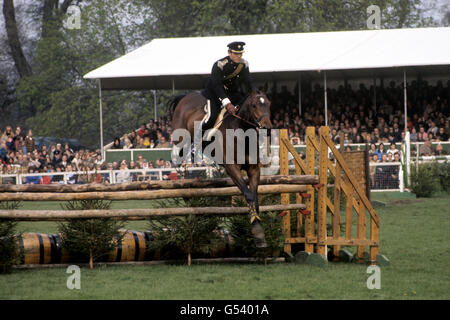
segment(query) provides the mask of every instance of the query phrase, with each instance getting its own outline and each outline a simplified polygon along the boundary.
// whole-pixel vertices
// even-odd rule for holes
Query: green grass
[[[371,199],[386,202],[388,206],[376,208],[381,220],[380,243],[380,253],[386,255],[391,261],[390,267],[381,267],[381,290],[369,290],[366,286],[367,279],[370,275],[366,273],[367,266],[347,263],[329,263],[326,268],[284,263],[264,265],[258,264],[184,265],[126,266],[100,266],[93,270],[81,268],[81,290],[70,290],[65,287],[68,275],[65,268],[43,269],[18,269],[9,275],[0,275],[0,299],[219,299],[422,299],[450,299],[450,240],[449,197],[436,197],[429,199],[418,199],[408,194],[378,193],[373,195]],[[20,228],[35,232],[56,232],[55,223],[20,222]],[[136,230],[143,230],[147,227],[145,222],[131,222],[129,228]],[[113,206],[129,206],[129,203],[118,203]]]

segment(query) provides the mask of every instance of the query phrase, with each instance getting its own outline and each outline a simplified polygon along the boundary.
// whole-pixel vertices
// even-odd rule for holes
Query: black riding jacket
[[[239,100],[242,99],[246,92],[253,90],[256,91],[249,70],[248,62],[242,58],[240,63],[235,63],[227,56],[215,62],[212,68],[211,76],[206,83],[206,94],[208,99],[217,99],[221,102],[224,98],[229,98],[234,105],[240,102]],[[245,89],[241,88],[244,84]],[[239,72],[235,71],[239,68]]]

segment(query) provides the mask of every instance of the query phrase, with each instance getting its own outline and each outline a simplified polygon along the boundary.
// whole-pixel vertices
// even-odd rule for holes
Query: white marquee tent
[[[198,37],[154,39],[149,43],[86,74],[85,79],[98,79],[100,83],[100,116],[101,146],[103,151],[103,139],[101,90],[126,89],[134,90],[147,89],[201,89],[210,72],[213,62],[227,54],[227,44],[233,41],[246,41],[244,58],[249,61],[251,74],[255,82],[292,81],[315,79],[323,79],[324,85],[325,125],[327,125],[327,79],[371,78],[395,76],[404,78],[404,100],[406,120],[406,76],[442,76],[450,80],[450,27],[434,28],[396,29],[327,32]]]
[[[255,81],[260,82],[275,80],[298,80],[300,72],[303,79],[323,77],[320,71],[327,71],[327,78],[364,77],[370,78],[383,75],[402,75],[404,69],[411,75],[418,73],[423,75],[450,74],[450,27],[436,28],[396,29],[328,32],[200,37],[155,39],[143,46],[85,75],[86,79],[100,79],[102,89],[186,89],[198,89],[203,87],[205,78],[209,75],[213,62],[227,54],[227,43],[234,41],[243,41],[247,44],[244,56],[249,62],[252,75]]]

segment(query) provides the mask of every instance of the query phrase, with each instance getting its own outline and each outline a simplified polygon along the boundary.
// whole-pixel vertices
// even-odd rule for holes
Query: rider
[[[247,92],[256,91],[256,89],[251,78],[249,70],[248,62],[242,58],[245,42],[233,42],[228,44],[228,56],[225,57],[215,62],[212,68],[211,76],[206,83],[206,87],[203,93],[205,97],[209,100],[207,114],[202,122],[202,131],[210,129],[214,124],[222,108],[226,108],[227,111],[234,114],[236,111],[235,106],[243,102]],[[246,87],[244,92],[242,89],[242,84]]]

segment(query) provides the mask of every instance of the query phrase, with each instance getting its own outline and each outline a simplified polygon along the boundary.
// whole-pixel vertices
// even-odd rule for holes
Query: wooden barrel
[[[56,263],[66,263],[71,262],[70,259],[70,257],[68,251],[64,248],[62,248],[62,245],[61,234],[52,234],[52,236],[59,251],[58,254]]]
[[[24,233],[16,236],[19,247],[23,252],[21,264],[44,264],[61,263],[61,249],[58,245],[53,235],[37,233]]]
[[[128,230],[120,229],[118,232],[118,239],[123,235],[122,241],[118,245],[116,249],[111,252],[108,258],[108,262],[115,262],[138,261],[143,261],[146,257],[147,246],[146,243],[146,237],[150,239],[150,235],[146,236],[145,232],[140,232],[132,230]]]

